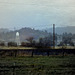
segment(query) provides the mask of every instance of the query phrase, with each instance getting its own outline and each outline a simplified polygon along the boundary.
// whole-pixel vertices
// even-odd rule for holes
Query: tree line
[[[40,37],[38,40],[34,40],[36,39],[32,36],[26,39],[28,41],[26,42],[21,42],[21,45],[19,46],[28,47],[48,47],[53,46],[53,35],[51,34],[45,37]],[[68,46],[66,45],[74,46],[75,45],[73,39],[75,39],[75,34],[69,33],[64,33],[61,35],[55,34],[55,44],[59,46],[63,46],[65,45]],[[9,46],[13,46],[17,47],[17,43],[12,41],[10,42],[7,43],[8,48]],[[58,45],[57,43],[58,39],[59,40],[58,36],[62,37],[62,39]],[[0,46],[5,46],[5,43],[4,42],[0,42]]]

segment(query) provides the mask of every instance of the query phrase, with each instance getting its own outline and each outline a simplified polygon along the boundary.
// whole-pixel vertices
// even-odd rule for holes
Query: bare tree
[[[26,39],[28,41],[32,44],[33,43],[33,39],[35,38],[32,37],[30,37]]]

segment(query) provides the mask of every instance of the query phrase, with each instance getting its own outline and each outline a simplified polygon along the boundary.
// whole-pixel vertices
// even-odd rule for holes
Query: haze
[[[56,26],[75,26],[75,0],[0,0],[0,28],[8,28],[13,29],[15,27],[16,29],[25,27],[29,27],[38,29],[42,29],[49,28],[51,26],[53,25],[51,24],[56,24]]]

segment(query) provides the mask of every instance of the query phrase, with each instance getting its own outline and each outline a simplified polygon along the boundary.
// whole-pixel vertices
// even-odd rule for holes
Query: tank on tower
[[[21,46],[20,39],[19,35],[20,37],[19,32],[16,32],[16,37],[15,41],[19,47],[20,44]]]

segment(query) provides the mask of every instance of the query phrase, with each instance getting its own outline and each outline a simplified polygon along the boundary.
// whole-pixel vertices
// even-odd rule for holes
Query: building
[[[62,42],[62,36],[61,35],[57,35],[57,40],[56,45],[57,45],[61,44],[59,43]]]

